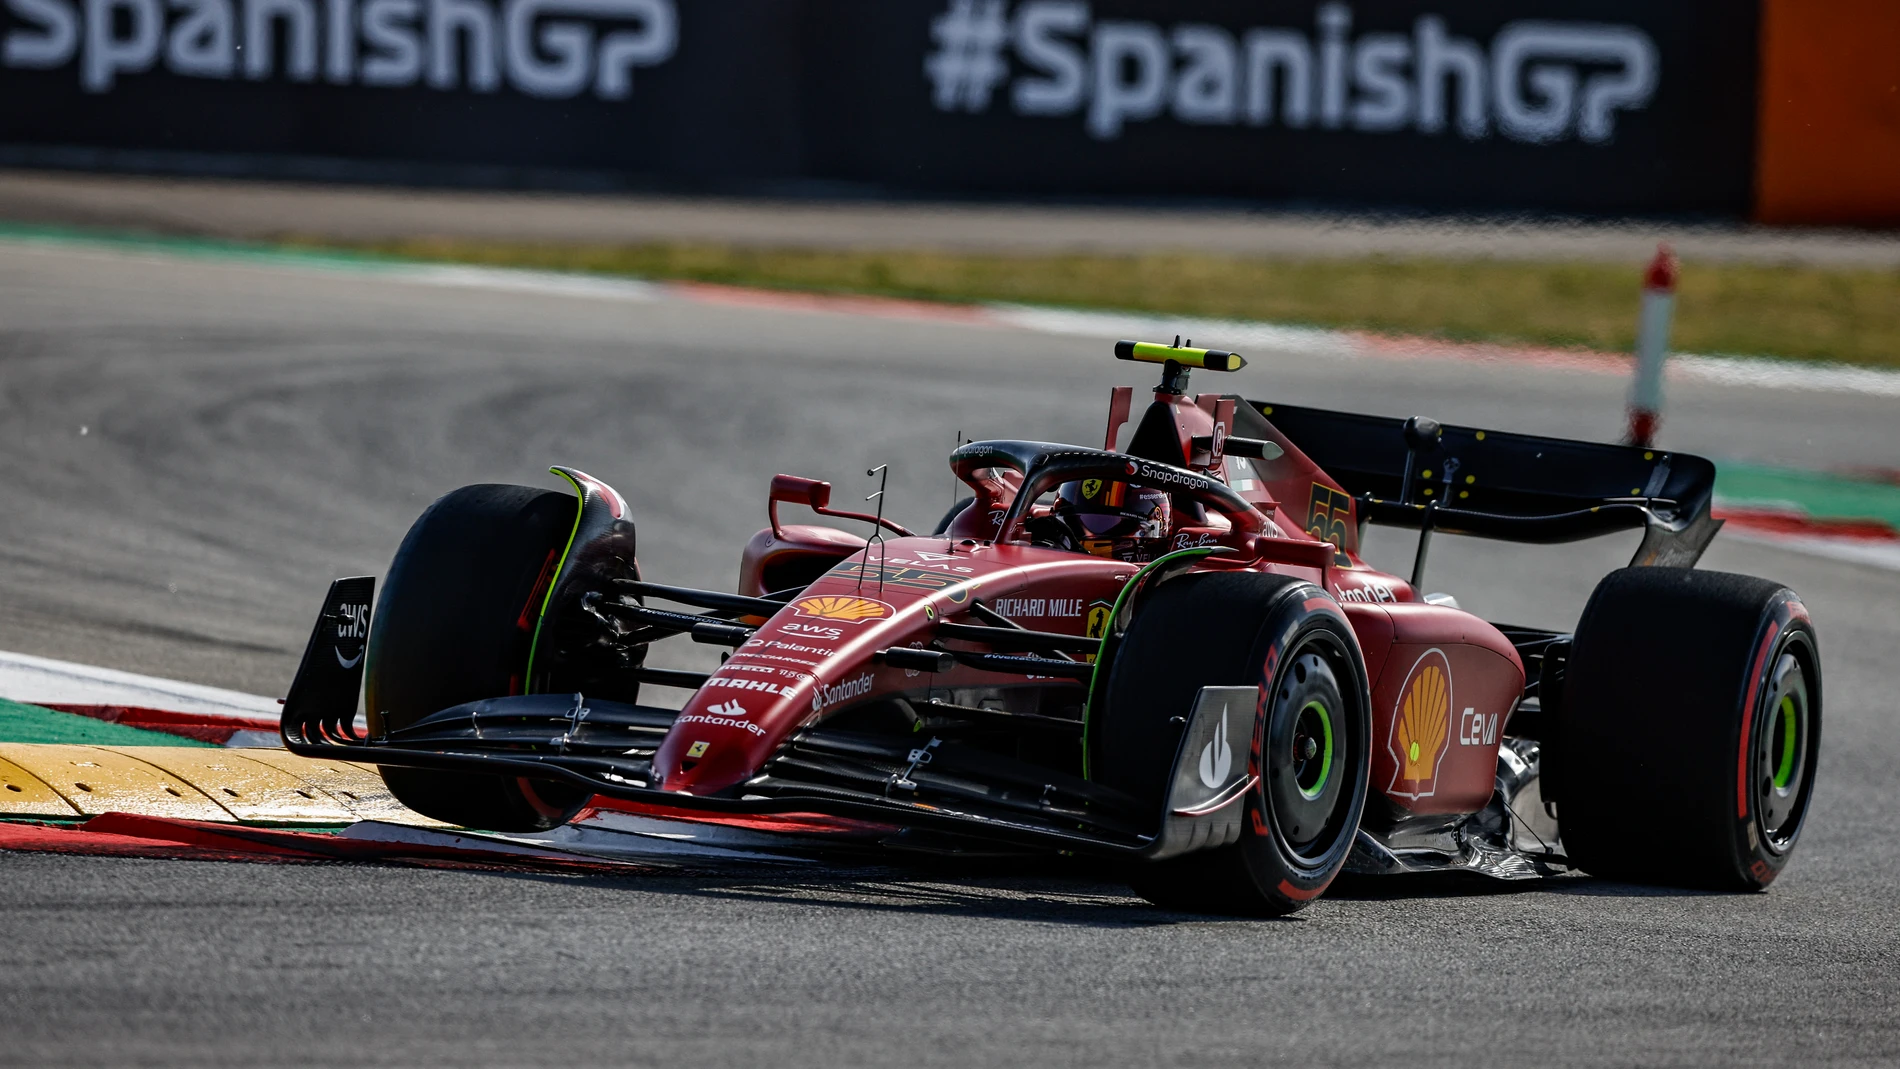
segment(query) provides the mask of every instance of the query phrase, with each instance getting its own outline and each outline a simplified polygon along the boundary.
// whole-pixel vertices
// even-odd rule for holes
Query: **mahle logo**
[[[821,619],[855,623],[861,623],[867,620],[888,618],[892,613],[891,605],[872,599],[854,596],[815,596],[799,599],[792,604],[797,615]]]

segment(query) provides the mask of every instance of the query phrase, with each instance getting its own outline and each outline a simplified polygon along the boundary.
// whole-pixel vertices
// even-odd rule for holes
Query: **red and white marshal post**
[[[1636,361],[1628,408],[1629,444],[1646,447],[1652,445],[1661,421],[1663,396],[1663,370],[1673,315],[1678,268],[1677,260],[1666,243],[1662,243],[1645,271],[1636,348]]]

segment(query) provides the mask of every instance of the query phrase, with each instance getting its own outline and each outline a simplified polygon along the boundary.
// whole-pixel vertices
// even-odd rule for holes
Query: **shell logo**
[[[840,622],[859,623],[869,620],[888,618],[893,612],[891,605],[872,599],[854,596],[813,596],[796,600],[791,604],[797,615]]]
[[[1435,793],[1439,766],[1448,749],[1452,703],[1452,678],[1448,660],[1440,649],[1427,650],[1413,666],[1401,691],[1391,730],[1389,749],[1396,765],[1390,794],[1413,799],[1428,797]]]

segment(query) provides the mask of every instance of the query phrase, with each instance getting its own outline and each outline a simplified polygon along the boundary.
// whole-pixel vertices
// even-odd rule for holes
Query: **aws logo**
[[[1448,749],[1452,703],[1452,677],[1448,660],[1440,649],[1427,650],[1413,666],[1401,691],[1387,746],[1395,762],[1395,771],[1390,793],[1402,797],[1417,799],[1434,795],[1441,761]]]
[[[342,604],[338,608],[335,634],[337,641],[333,651],[339,666],[345,669],[354,669],[364,657],[369,626],[370,605],[366,604]],[[353,656],[346,657],[344,650],[345,645],[353,647]]]
[[[854,623],[861,623],[868,620],[889,618],[893,611],[891,606],[878,600],[854,596],[815,596],[799,599],[792,604],[797,615],[820,619]]]

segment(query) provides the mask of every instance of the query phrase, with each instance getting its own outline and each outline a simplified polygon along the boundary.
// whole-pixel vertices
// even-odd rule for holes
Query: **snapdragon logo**
[[[1613,139],[1617,111],[1641,110],[1654,98],[1660,73],[1654,40],[1636,26],[1530,20],[1508,22],[1487,44],[1453,34],[1439,14],[1419,14],[1410,33],[1354,33],[1352,8],[1336,1],[1318,6],[1313,30],[1258,26],[1238,33],[1212,24],[1097,20],[1084,0],[1026,0],[1010,10],[1006,0],[953,0],[931,25],[932,50],[924,66],[939,111],[985,113],[1007,83],[1008,106],[1018,115],[1043,117],[1082,116],[1088,134],[1103,141],[1118,138],[1128,124],[1170,116],[1183,124],[1418,133],[1480,139],[1494,134],[1539,144],[1575,138],[1598,145]],[[1021,72],[1012,78],[1011,51]]]
[[[160,68],[185,78],[310,81],[392,88],[422,84],[437,90],[498,91],[504,83],[528,96],[560,100],[588,92],[610,101],[631,96],[633,69],[662,64],[678,50],[677,14],[672,0],[499,0],[388,0],[77,0],[5,0],[14,22],[0,47],[0,63],[19,69],[59,69],[77,61],[79,82],[87,92],[110,93],[120,77]]]

